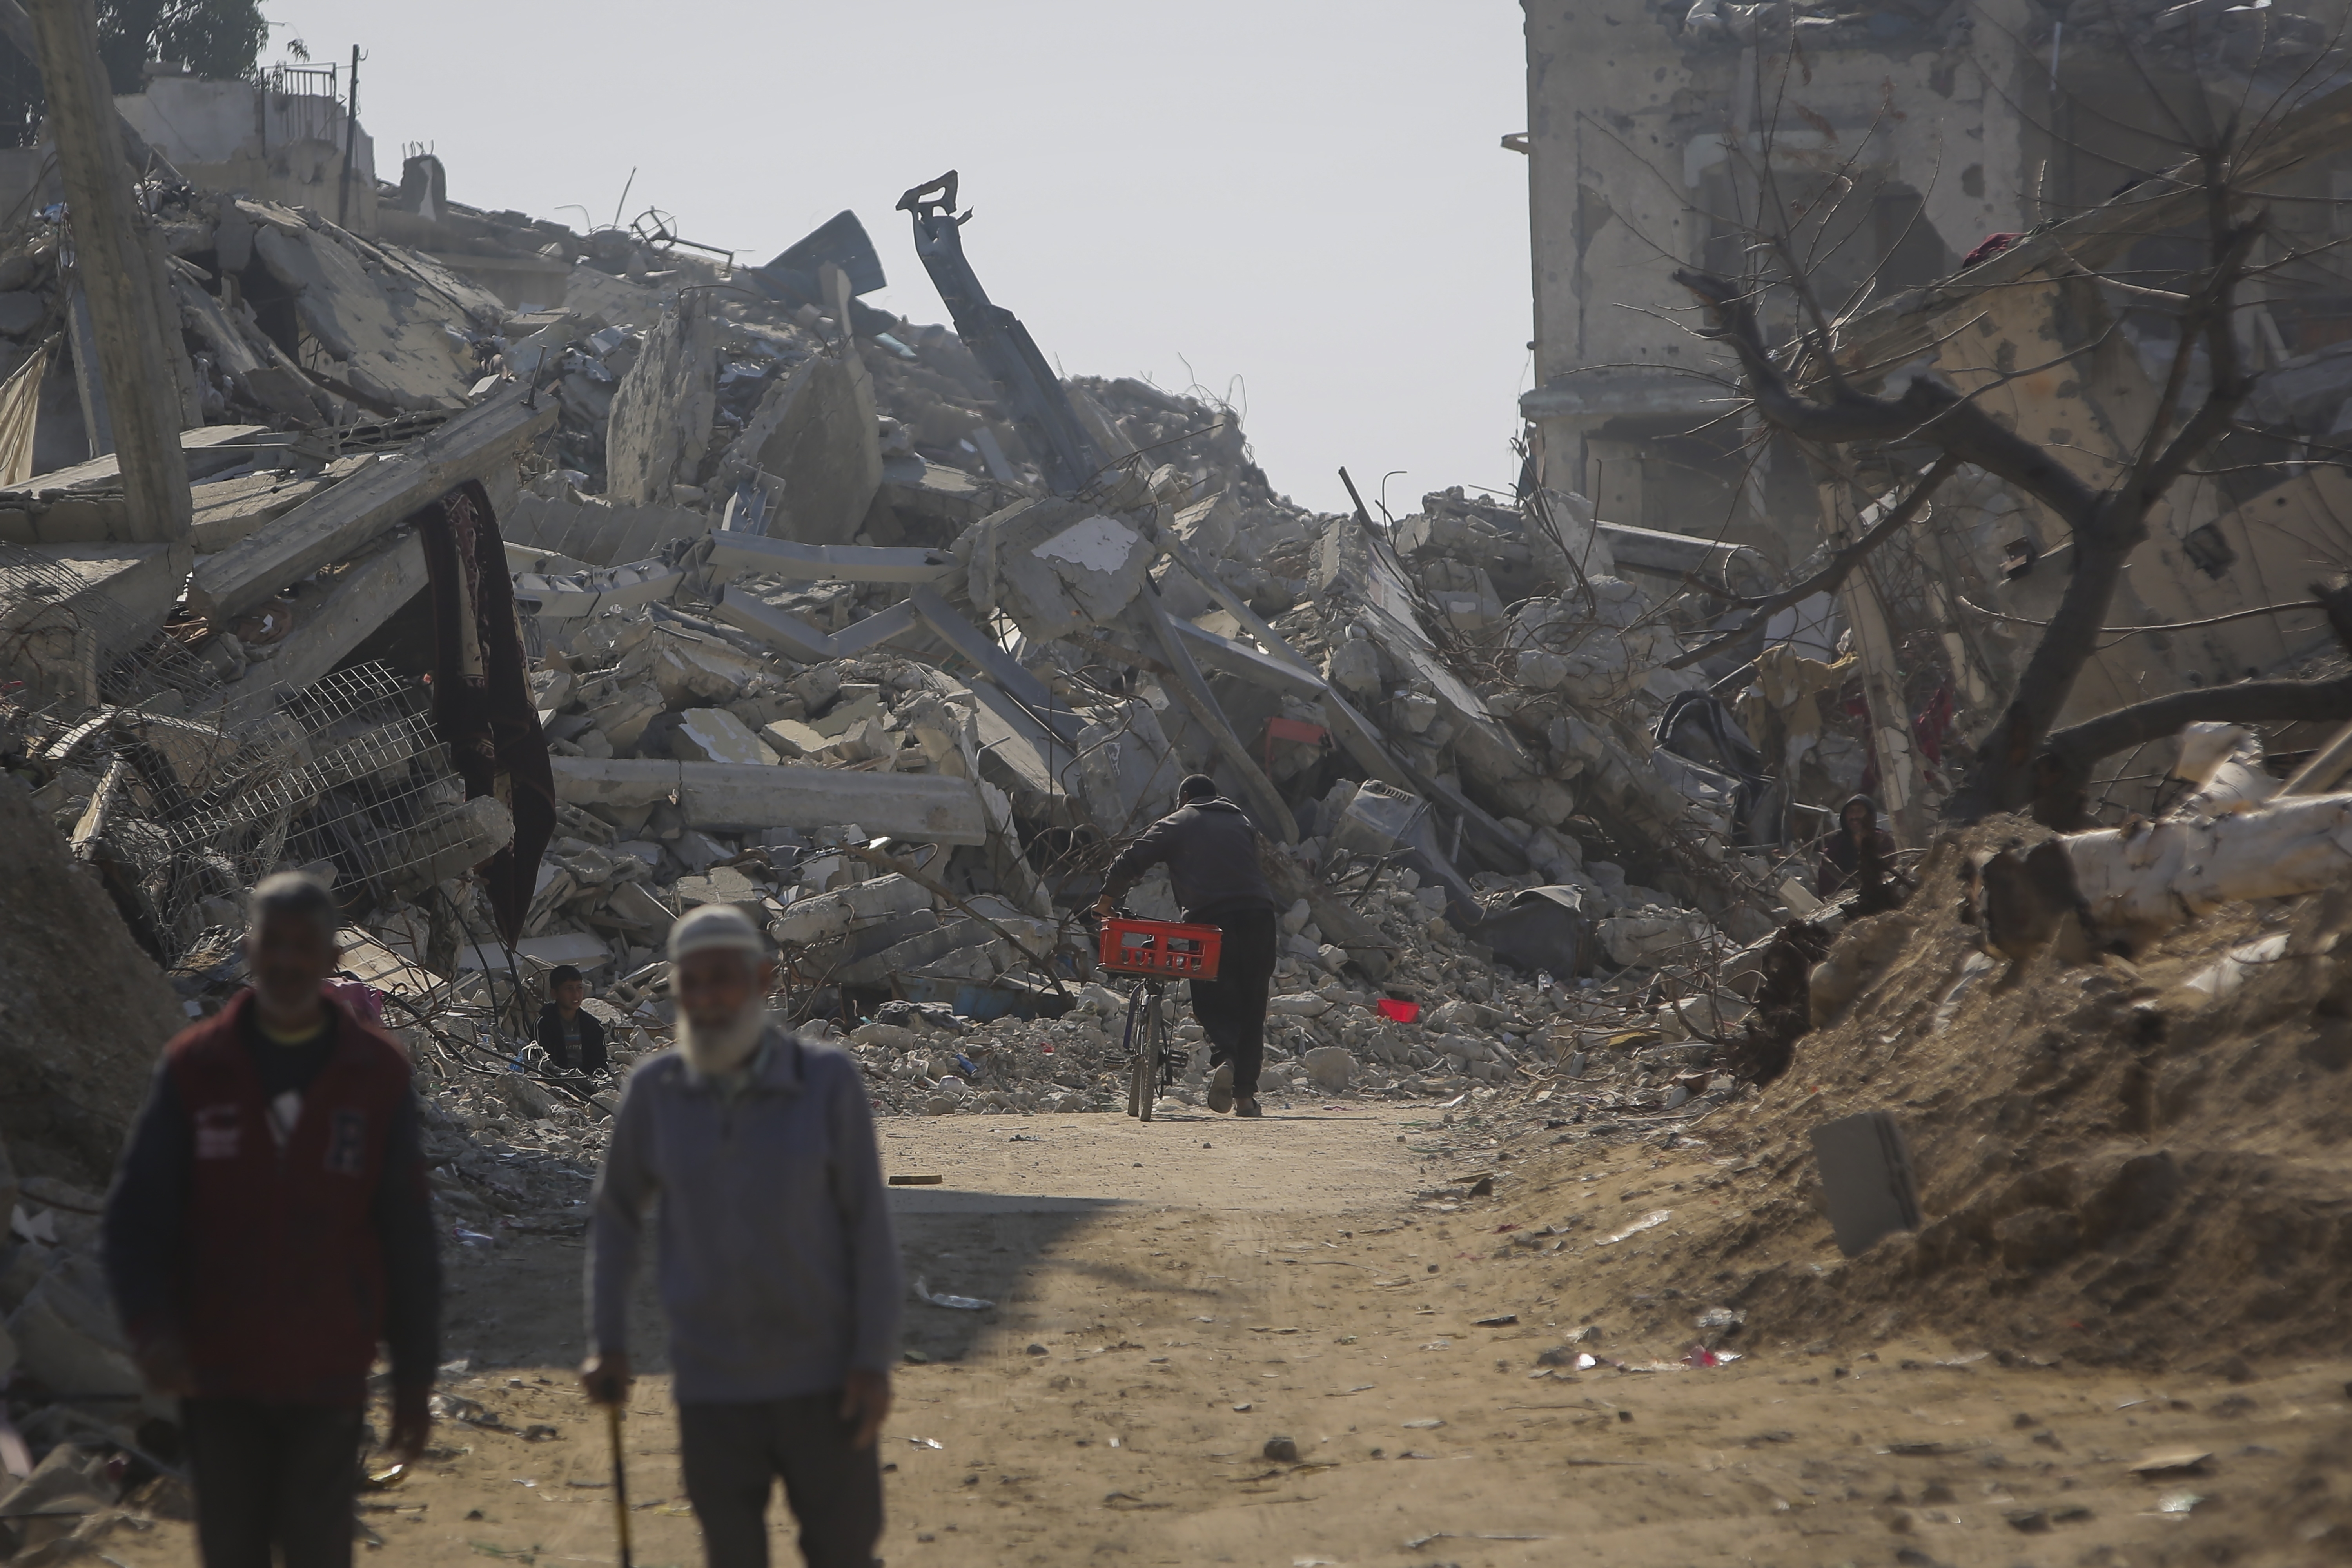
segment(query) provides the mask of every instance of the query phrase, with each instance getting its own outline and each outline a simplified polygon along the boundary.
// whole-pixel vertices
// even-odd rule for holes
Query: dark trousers
[[[272,1568],[274,1555],[280,1568],[348,1568],[352,1562],[362,1409],[209,1397],[183,1400],[182,1419],[194,1484],[198,1542],[205,1568]]]
[[[1213,1065],[1234,1064],[1235,1095],[1253,1098],[1256,1093],[1263,1058],[1265,1025],[1272,975],[1277,954],[1277,918],[1274,910],[1254,908],[1225,914],[1209,913],[1202,922],[1218,925],[1223,932],[1217,979],[1190,982],[1192,1012],[1211,1042]]]
[[[878,1451],[851,1449],[852,1425],[839,1417],[840,1390],[771,1402],[680,1405],[680,1451],[685,1487],[702,1530],[708,1568],[768,1568],[769,1555],[764,1512],[776,1479],[782,1478],[789,1505],[800,1526],[799,1550],[809,1568],[871,1568],[883,1519]]]

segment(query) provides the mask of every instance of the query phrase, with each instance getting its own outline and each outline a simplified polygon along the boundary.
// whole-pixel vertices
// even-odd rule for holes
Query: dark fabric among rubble
[[[510,945],[520,938],[541,861],[555,826],[554,787],[545,742],[526,678],[511,577],[488,497],[478,481],[467,481],[411,519],[425,539],[435,617],[434,721],[470,798],[492,795],[513,814],[513,838],[478,869],[496,913],[499,935]]]

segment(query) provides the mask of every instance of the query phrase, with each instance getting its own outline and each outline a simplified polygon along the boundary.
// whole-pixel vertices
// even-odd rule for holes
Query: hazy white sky
[[[271,0],[275,46],[299,35],[320,63],[364,48],[359,106],[384,177],[396,178],[404,143],[428,143],[446,162],[452,199],[587,226],[610,222],[634,166],[624,223],[650,205],[673,215],[677,233],[762,261],[835,211],[854,207],[876,239],[891,283],[868,301],[925,323],[947,319],[893,204],[903,190],[956,167],[973,217],[965,248],[992,298],[1017,311],[1066,374],[1139,374],[1175,390],[1197,384],[1241,405],[1258,459],[1277,489],[1326,510],[1345,505],[1335,470],[1344,463],[1368,490],[1390,468],[1389,504],[1402,515],[1424,490],[1456,483],[1510,486],[1517,397],[1530,374],[1526,162],[1498,140],[1525,127],[1522,11],[1510,0],[1196,0],[1179,5],[1118,0],[897,0],[883,5],[766,1]]]

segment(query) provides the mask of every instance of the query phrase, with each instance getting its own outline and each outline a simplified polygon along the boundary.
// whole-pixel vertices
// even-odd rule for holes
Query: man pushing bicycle
[[[1237,805],[1219,797],[1218,784],[1205,774],[1192,774],[1179,784],[1179,809],[1153,824],[1112,863],[1096,909],[1105,916],[1152,866],[1165,864],[1185,922],[1217,926],[1223,935],[1217,979],[1190,981],[1193,1013],[1211,1042],[1213,1071],[1207,1103],[1213,1111],[1261,1117],[1257,1096],[1270,982],[1276,956],[1276,919],[1280,908],[1259,866],[1259,832]]]

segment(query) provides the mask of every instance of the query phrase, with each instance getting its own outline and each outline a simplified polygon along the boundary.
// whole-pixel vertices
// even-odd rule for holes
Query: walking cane
[[[612,1461],[619,1568],[633,1568],[628,1503],[624,1453],[622,1446],[622,1415],[618,1399],[606,1405],[608,1434]]]

